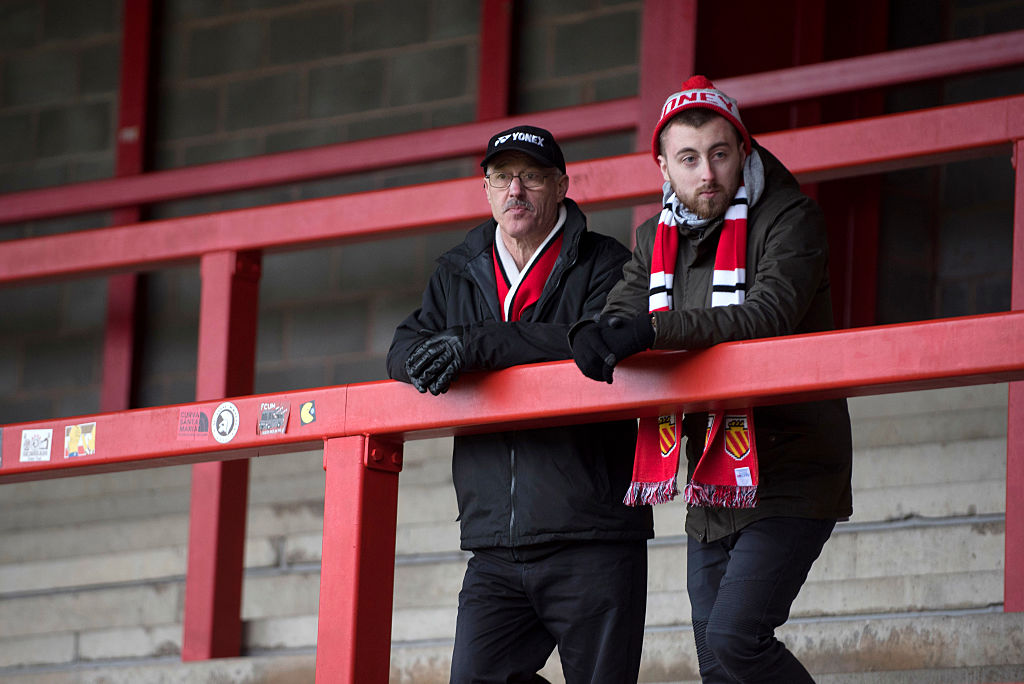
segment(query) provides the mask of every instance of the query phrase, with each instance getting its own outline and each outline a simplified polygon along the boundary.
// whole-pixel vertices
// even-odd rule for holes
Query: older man
[[[653,136],[652,151],[663,175],[664,210],[637,228],[637,247],[620,283],[610,292],[603,314],[572,329],[575,362],[589,378],[611,382],[617,362],[644,349],[702,349],[721,342],[820,331],[832,328],[826,233],[820,210],[775,157],[752,141],[741,119],[737,103],[702,76],[694,76],[666,100]],[[696,413],[640,420],[633,484],[626,495],[630,502],[659,503],[676,495],[675,473],[682,433],[687,436],[687,581],[699,667],[704,682],[812,682],[805,668],[773,634],[788,618],[790,607],[837,521],[851,515],[851,428],[845,399]]]
[[[458,502],[462,548],[471,551],[460,596],[451,682],[544,682],[538,673],[557,644],[566,682],[636,682],[644,629],[647,572],[646,541],[653,535],[651,508],[624,506],[621,494],[629,482],[636,433],[635,420],[455,437],[452,474]],[[462,243],[441,256],[418,309],[397,328],[387,359],[390,377],[411,383],[421,392],[441,395],[466,371],[494,370],[521,364],[572,358],[566,335],[574,321],[599,314],[611,286],[619,279],[629,252],[614,239],[588,231],[584,214],[566,195],[569,183],[562,151],[550,132],[530,126],[517,126],[492,136],[484,153],[482,186],[494,217],[470,231]]]

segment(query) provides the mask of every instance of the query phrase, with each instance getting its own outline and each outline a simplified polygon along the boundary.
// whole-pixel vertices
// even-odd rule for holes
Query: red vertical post
[[[1007,456],[1004,587],[1004,610],[1008,612],[1024,612],[1024,382],[1012,382],[1009,389],[1007,440]],[[1011,307],[1015,310],[1024,309],[1024,140],[1017,140],[1014,146],[1015,188]]]
[[[650,152],[653,130],[660,116],[661,108],[669,95],[678,91],[683,81],[694,73],[696,60],[697,0],[645,0],[643,7],[638,107],[634,149],[639,152]],[[633,222],[635,227],[660,210],[660,203],[634,207]]]
[[[321,684],[358,684],[389,681],[399,470],[402,464],[402,445],[380,441],[368,435],[325,439],[324,460],[326,480],[316,663],[316,683]]]
[[[203,463],[193,466],[190,511],[190,528],[183,628],[182,659],[187,661],[239,655],[241,642],[241,605],[249,463],[246,458],[232,461]],[[250,394],[253,388],[260,260],[259,253],[226,251],[204,255],[200,266],[202,283],[197,370],[196,399],[200,401]],[[242,416],[239,430],[255,429],[256,416]]]
[[[481,29],[479,34],[477,98],[477,120],[481,121],[506,117],[510,114],[511,92],[512,88],[513,26],[514,0],[484,0],[482,4],[481,17]]]
[[[152,25],[152,0],[124,0],[123,9],[118,122],[116,141],[115,174],[119,177],[141,173],[144,169],[145,122],[146,118]],[[109,277],[100,409],[105,412],[130,409],[135,358],[135,324],[137,308],[138,274],[128,273]],[[112,225],[122,225],[138,222],[141,213],[136,206],[113,211]]]

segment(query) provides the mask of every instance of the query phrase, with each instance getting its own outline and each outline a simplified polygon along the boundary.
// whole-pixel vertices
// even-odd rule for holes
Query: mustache
[[[511,198],[504,205],[503,210],[507,211],[514,208],[524,208],[530,211],[535,211],[535,207],[530,202],[520,199]]]

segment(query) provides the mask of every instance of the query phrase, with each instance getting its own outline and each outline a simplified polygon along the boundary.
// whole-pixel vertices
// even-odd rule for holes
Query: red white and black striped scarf
[[[710,412],[703,452],[691,480],[685,487],[684,499],[690,505],[740,508],[756,506],[758,471],[752,409]],[[655,504],[670,501],[678,494],[676,478],[679,460],[682,414],[678,413],[640,419],[632,482],[625,498],[627,505]],[[747,195],[745,186],[740,186],[725,215],[717,248],[712,283],[711,303],[713,307],[743,304],[746,292]],[[665,188],[665,203],[655,235],[652,256],[649,298],[649,311],[667,311],[673,308],[672,293],[679,238],[678,199],[667,182]]]
[[[549,276],[561,251],[564,233],[562,229],[567,213],[563,205],[559,212],[559,218],[555,226],[524,266],[523,270],[519,271],[512,257],[501,240],[500,229],[496,229],[494,246],[492,251],[497,287],[498,298],[502,309],[503,320],[507,322],[518,321],[526,310],[538,301]]]

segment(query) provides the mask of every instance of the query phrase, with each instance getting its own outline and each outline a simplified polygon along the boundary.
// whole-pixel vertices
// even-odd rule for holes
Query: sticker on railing
[[[20,456],[20,462],[49,461],[53,429],[27,429],[22,432]]]
[[[266,402],[260,402],[260,416],[257,425],[257,434],[261,435],[268,434],[278,434],[286,432],[287,422],[290,410],[290,403]]]
[[[239,413],[237,408],[232,402],[224,402],[217,407],[213,413],[212,419],[213,425],[213,435],[215,440],[220,443],[226,443],[231,441],[237,433],[239,421]]]
[[[177,440],[191,440],[204,439],[210,436],[210,419],[208,414],[204,411],[200,409],[190,408],[179,408],[179,414],[177,436]]]
[[[64,458],[70,458],[90,455],[94,455],[96,451],[96,422],[66,426],[64,440]]]
[[[307,425],[316,421],[316,414],[315,401],[306,401],[300,407],[300,421],[302,425]]]

